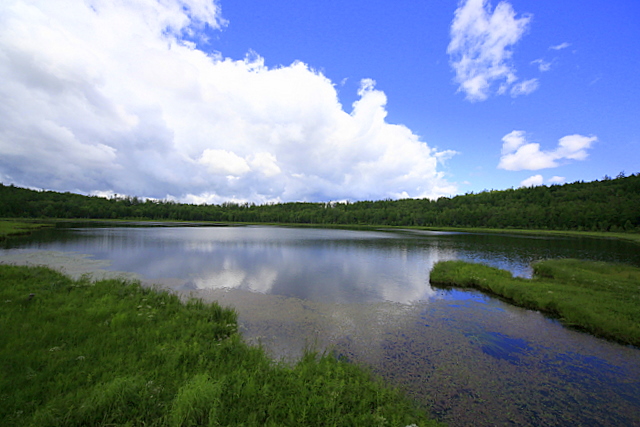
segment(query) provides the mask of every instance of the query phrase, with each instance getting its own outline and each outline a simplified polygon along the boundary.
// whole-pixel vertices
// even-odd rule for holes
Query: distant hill
[[[108,199],[99,197],[49,191],[38,191],[0,184],[0,218],[126,219],[179,220],[277,223],[367,225],[506,228],[628,232],[640,232],[640,172],[627,177],[608,178],[598,181],[481,192],[434,200],[418,199],[367,201],[348,203],[310,203],[300,202],[262,205],[225,203],[221,205],[203,205],[181,204],[170,201],[141,200],[136,197],[120,197]]]

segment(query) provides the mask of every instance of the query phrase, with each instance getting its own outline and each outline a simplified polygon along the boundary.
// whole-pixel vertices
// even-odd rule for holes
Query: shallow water
[[[439,260],[459,258],[487,262],[526,277],[530,272],[529,262],[541,258],[567,256],[640,264],[637,246],[623,242],[579,239],[404,232],[400,233],[253,227],[220,227],[212,228],[82,228],[71,230],[50,230],[22,239],[12,239],[0,253],[0,261],[53,265],[75,275],[94,271],[101,276],[122,273],[211,300],[236,307],[244,337],[250,342],[260,342],[274,357],[295,360],[306,347],[334,352],[338,357],[365,364],[430,408],[438,418],[452,425],[629,425],[640,424],[640,350],[611,343],[565,328],[535,312],[515,307],[473,291],[431,289],[428,280],[430,268]]]

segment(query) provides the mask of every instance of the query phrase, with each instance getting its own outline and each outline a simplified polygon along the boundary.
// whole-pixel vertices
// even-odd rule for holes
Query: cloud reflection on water
[[[373,245],[341,244],[315,242],[309,245],[254,244],[240,248],[222,243],[208,245],[207,251],[203,251],[204,245],[198,244],[195,257],[206,254],[208,265],[199,269],[197,275],[190,280],[196,289],[233,288],[262,293],[282,295],[315,301],[351,303],[357,302],[388,301],[405,303],[430,297],[434,293],[429,284],[429,273],[434,263],[444,259],[456,259],[455,251],[443,251],[437,248],[423,248],[417,251],[395,246],[390,248]]]

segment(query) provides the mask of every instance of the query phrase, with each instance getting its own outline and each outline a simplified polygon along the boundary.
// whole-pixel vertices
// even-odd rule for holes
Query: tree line
[[[229,203],[217,205],[177,203],[173,201],[144,199],[126,196],[107,198],[49,191],[39,191],[0,184],[0,217],[9,218],[119,219],[174,220],[231,222],[348,225],[375,225],[441,227],[473,227],[628,232],[640,232],[640,172],[629,176],[622,174],[615,178],[606,177],[601,180],[589,182],[580,181],[569,184],[486,191],[436,199],[412,199],[325,203],[293,202],[258,205]]]

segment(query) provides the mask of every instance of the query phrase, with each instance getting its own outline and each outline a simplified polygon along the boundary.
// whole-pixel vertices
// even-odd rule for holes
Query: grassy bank
[[[475,288],[503,298],[519,306],[539,310],[560,319],[563,323],[618,342],[640,346],[640,269],[628,265],[581,261],[573,259],[543,260],[533,265],[534,279],[514,278],[509,272],[488,266],[460,261],[447,261],[436,264],[430,275],[430,282],[436,286],[453,286]]]
[[[556,236],[579,237],[584,237],[604,239],[611,239],[628,240],[640,244],[640,233],[634,232],[602,232],[580,231],[547,230],[539,229],[494,228],[470,227],[393,227],[398,228],[437,231],[474,233],[505,234],[547,236],[551,237]]]
[[[6,220],[0,220],[0,240],[10,236],[29,234],[33,230],[47,226],[46,224],[32,223],[16,221]]]
[[[194,300],[184,304],[174,295],[115,280],[92,283],[85,279],[76,281],[44,267],[24,267],[0,265],[0,364],[0,424],[21,426],[140,425],[174,426],[211,425],[346,425],[436,425],[397,392],[380,383],[359,367],[327,356],[319,357],[309,353],[294,367],[272,362],[261,349],[247,346],[237,333],[236,314],[232,310]]]
[[[603,232],[581,231],[550,230],[538,229],[496,228],[470,227],[435,227],[413,226],[396,226],[368,224],[349,224],[345,225],[337,224],[310,224],[288,223],[222,223],[228,225],[253,225],[276,226],[299,228],[317,228],[340,229],[371,231],[377,231],[386,230],[390,231],[405,230],[439,231],[484,234],[500,234],[523,235],[557,237],[561,236],[566,237],[585,238],[610,239],[625,240],[640,244],[640,233],[636,232]]]

